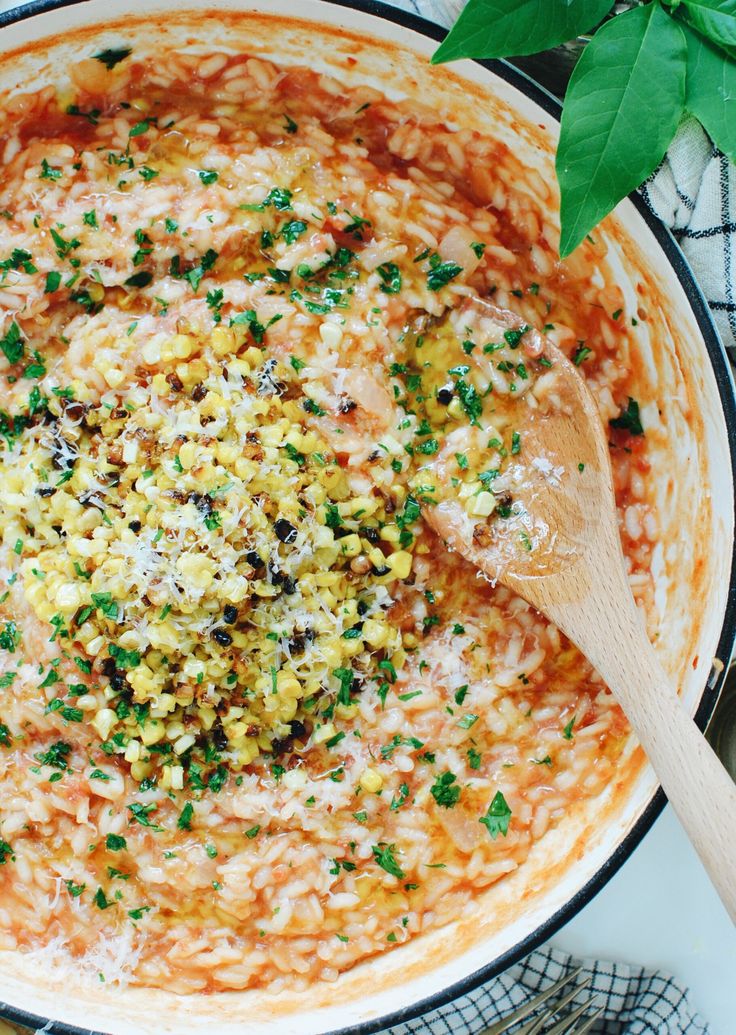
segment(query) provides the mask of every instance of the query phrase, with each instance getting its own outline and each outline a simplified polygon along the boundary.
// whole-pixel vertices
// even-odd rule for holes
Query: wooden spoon
[[[546,338],[523,325],[517,316],[475,299],[464,304],[461,318],[464,330],[481,328],[484,341],[503,340],[503,332],[524,330],[525,354],[542,356],[545,364],[532,404],[522,398],[514,403],[514,425],[523,444],[509,472],[516,516],[510,520],[471,518],[453,485],[451,465],[443,454],[428,466],[440,491],[439,503],[424,507],[424,518],[449,546],[473,563],[492,580],[504,584],[547,616],[590,660],[619,702],[732,919],[736,922],[736,787],[682,704],[647,637],[643,621],[628,584],[617,522],[607,435],[592,395],[576,367]]]

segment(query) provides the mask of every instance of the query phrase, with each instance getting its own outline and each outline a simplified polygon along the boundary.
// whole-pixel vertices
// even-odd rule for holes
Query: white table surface
[[[693,1004],[711,1025],[712,1035],[733,1035],[736,1031],[736,929],[730,921],[672,809],[668,806],[634,853],[596,898],[551,941],[554,945],[573,954],[615,960],[666,970],[691,988]]]
[[[733,1035],[736,1031],[736,929],[730,922],[672,810],[668,807],[625,865],[587,907],[552,940],[553,944],[576,955],[598,957],[667,970],[692,989],[692,1000],[703,1017],[711,1023],[712,1035]],[[0,12],[19,5],[17,0],[0,0]]]

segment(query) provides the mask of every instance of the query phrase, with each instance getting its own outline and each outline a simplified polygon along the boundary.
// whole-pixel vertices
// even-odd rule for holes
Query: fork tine
[[[590,1029],[597,1019],[604,1012],[604,1008],[602,1005],[597,1007],[594,1011],[588,1018],[584,1018],[580,1025],[575,1027],[573,1031],[568,1034],[571,1035],[585,1035]]]
[[[545,1032],[545,1035],[569,1035],[574,1029],[575,1023],[580,1016],[586,1012],[595,1000],[595,998],[588,1000],[574,1009],[571,1013],[561,1019],[552,1027]]]
[[[548,1022],[552,1021],[578,994],[582,990],[586,988],[591,978],[587,977],[567,991],[565,995],[559,1000],[553,1003],[549,1004],[543,1014],[536,1018],[521,1032],[514,1033],[516,1035],[538,1035],[544,1029]],[[549,1035],[548,1031],[545,1035]]]
[[[483,1031],[480,1035],[505,1035],[511,1027],[523,1020],[538,1009],[560,990],[579,975],[582,968],[578,967],[574,970],[537,995],[533,999],[519,1007],[512,1013],[498,1022]],[[526,1031],[523,1035],[530,1035]]]

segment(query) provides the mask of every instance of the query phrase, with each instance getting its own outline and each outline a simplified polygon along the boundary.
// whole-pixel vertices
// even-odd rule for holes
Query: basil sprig
[[[561,199],[560,256],[568,256],[622,198],[638,186],[657,168],[685,112],[697,118],[719,148],[736,161],[736,0],[646,0],[607,21],[595,32],[576,66],[565,97],[556,162]],[[463,57],[490,58],[526,55],[548,49],[595,27],[613,8],[612,0],[469,0],[456,23],[431,60],[436,63]]]

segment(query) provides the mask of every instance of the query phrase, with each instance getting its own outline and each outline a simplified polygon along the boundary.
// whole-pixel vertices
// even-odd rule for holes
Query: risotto
[[[438,455],[477,527],[514,518],[504,467],[524,446],[496,400],[528,392],[546,365],[528,330],[541,330],[577,364],[608,423],[620,522],[632,588],[645,613],[653,611],[650,559],[658,528],[647,490],[646,409],[635,373],[619,360],[636,314],[625,312],[621,292],[600,273],[598,245],[591,238],[567,264],[555,260],[555,237],[530,198],[550,196],[505,146],[437,121],[431,111],[300,68],[281,68],[249,56],[166,54],[152,67],[127,49],[102,51],[71,68],[69,85],[6,98],[0,117],[3,175],[0,193],[0,529],[0,942],[97,981],[126,981],[185,993],[327,982],[358,962],[459,917],[474,894],[523,865],[533,843],[612,781],[629,728],[587,660],[531,607],[446,550],[421,517],[436,491],[426,473]],[[526,322],[487,341],[457,316],[476,297],[513,310]]]

